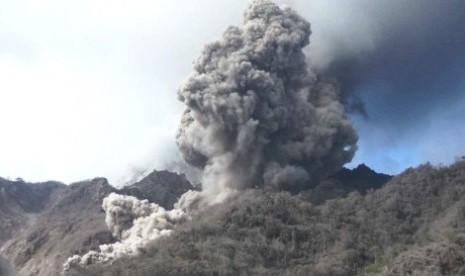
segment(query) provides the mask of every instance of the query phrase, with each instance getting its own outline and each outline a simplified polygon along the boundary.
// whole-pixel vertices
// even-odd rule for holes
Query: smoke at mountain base
[[[113,236],[120,241],[112,244],[104,244],[99,247],[100,251],[90,251],[82,256],[76,255],[68,259],[64,266],[65,272],[73,267],[85,266],[94,263],[101,263],[127,256],[137,255],[150,242],[161,237],[169,235],[177,224],[187,219],[192,209],[197,209],[201,197],[199,192],[193,191],[189,191],[183,194],[172,210],[167,210],[155,203],[150,203],[146,200],[140,200],[132,196],[120,195],[113,193],[104,199],[102,206],[106,214],[106,223],[108,227],[112,232]]]

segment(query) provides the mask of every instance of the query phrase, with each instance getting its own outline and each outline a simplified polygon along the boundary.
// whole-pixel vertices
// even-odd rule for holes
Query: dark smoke
[[[327,35],[327,25],[312,19],[315,34],[324,34],[325,46],[337,45],[324,56],[325,64],[320,71],[326,76],[337,80],[342,92],[342,97],[352,102],[357,98],[363,110],[351,109],[357,114],[351,114],[361,139],[358,143],[360,147],[354,163],[365,162],[371,167],[388,173],[395,174],[410,166],[429,161],[436,164],[453,162],[453,157],[465,152],[463,127],[465,115],[465,95],[464,91],[465,73],[465,1],[456,0],[444,1],[426,0],[418,1],[379,1],[349,0],[341,10],[333,9],[335,17],[340,16],[343,20],[333,28],[333,35]],[[320,52],[329,47],[321,47],[321,40],[317,42],[314,36],[309,52],[312,59],[316,52]],[[305,14],[312,18],[310,6]],[[299,2],[301,12],[303,3]],[[365,120],[359,118],[361,113]],[[319,43],[320,47],[313,47]]]
[[[329,52],[324,55],[325,64],[318,69],[318,73],[337,81],[341,88],[343,101],[348,103],[346,107],[374,119],[372,124],[382,128],[394,128],[393,132],[412,128],[418,123],[420,118],[444,106],[448,106],[462,99],[463,93],[461,89],[457,89],[458,83],[463,80],[465,53],[465,29],[461,26],[465,25],[465,2],[456,0],[444,1],[427,0],[419,1],[371,1],[358,0],[344,2],[346,12],[339,15],[346,18],[343,27],[339,26],[332,30],[334,34],[325,36],[326,42],[334,49],[311,49],[317,52]],[[367,88],[376,88],[371,92],[366,92]]]
[[[310,24],[290,8],[281,8],[270,1],[260,0],[252,3],[245,13],[243,27],[229,27],[225,32],[222,39],[206,45],[195,65],[194,71],[178,92],[179,98],[186,106],[176,141],[186,161],[190,164],[204,170],[204,191],[215,193],[255,186],[276,189],[299,190],[332,173],[351,160],[356,150],[357,135],[346,116],[344,108],[339,100],[337,86],[319,81],[308,66],[303,48],[309,44]]]

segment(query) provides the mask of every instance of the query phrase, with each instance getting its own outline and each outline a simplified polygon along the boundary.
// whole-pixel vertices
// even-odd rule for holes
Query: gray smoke
[[[330,83],[321,83],[308,66],[303,49],[309,44],[310,24],[289,7],[281,8],[268,0],[258,0],[253,2],[245,12],[243,27],[229,27],[224,33],[222,39],[206,45],[200,57],[195,64],[194,71],[178,92],[179,98],[186,106],[177,137],[177,143],[186,161],[190,164],[204,170],[203,187],[207,194],[217,194],[248,187],[261,187],[296,191],[313,184],[321,178],[333,173],[352,159],[356,149],[357,135],[347,118],[343,107],[339,100],[337,86]]]
[[[140,200],[131,196],[120,195],[113,193],[104,199],[102,206],[106,214],[106,223],[108,227],[112,232],[113,236],[118,239],[117,243],[100,245],[99,251],[91,251],[81,256],[77,255],[70,257],[63,267],[65,271],[94,263],[102,263],[123,257],[137,255],[141,253],[148,243],[161,237],[170,235],[176,225],[185,220],[193,213],[193,209],[201,209],[199,206],[201,197],[200,193],[195,191],[188,191],[181,197],[172,210],[167,210],[155,203],[150,203],[146,200]]]
[[[346,116],[343,107],[339,101],[336,86],[318,81],[316,76],[310,72],[302,49],[309,43],[310,24],[289,8],[281,8],[266,0],[253,1],[246,12],[243,27],[229,27],[221,40],[207,45],[196,63],[194,72],[179,90],[179,99],[187,105],[176,140],[187,163],[203,170],[202,192],[189,191],[182,196],[173,210],[167,211],[157,204],[127,196],[111,194],[103,202],[108,227],[119,241],[113,244],[101,245],[99,251],[92,251],[84,255],[71,257],[64,266],[64,270],[139,254],[147,244],[160,237],[169,235],[178,224],[209,205],[220,202],[238,190],[253,187],[272,189],[299,190],[336,171],[353,157],[356,147],[357,136]]]

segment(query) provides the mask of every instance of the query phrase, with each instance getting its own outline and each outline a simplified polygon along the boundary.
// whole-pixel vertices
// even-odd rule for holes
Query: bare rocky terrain
[[[191,184],[184,175],[180,175],[166,171],[154,171],[133,185],[120,189],[118,193],[135,196],[140,199],[146,199],[150,202],[156,203],[167,209],[172,209],[174,204],[180,195],[193,188]]]

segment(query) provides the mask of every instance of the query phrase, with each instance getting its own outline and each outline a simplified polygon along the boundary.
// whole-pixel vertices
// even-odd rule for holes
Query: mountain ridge
[[[36,184],[32,184],[21,181],[12,181],[4,180],[4,184],[0,183],[1,197],[3,204],[10,203],[11,217],[20,218],[14,229],[4,241],[0,243],[0,257],[6,257],[0,265],[14,275],[54,275],[61,271],[62,265],[68,257],[77,254],[82,254],[90,250],[96,250],[100,244],[115,243],[115,239],[111,234],[105,223],[105,215],[101,206],[103,198],[112,193],[116,193],[134,196],[154,202],[170,210],[180,196],[189,189],[196,189],[189,182],[185,176],[167,171],[159,171],[155,170],[139,181],[131,185],[118,189],[110,185],[105,178],[96,178],[67,185],[53,181]],[[380,187],[379,183],[386,182],[389,176],[377,173],[368,168],[348,170],[344,168],[329,180],[334,185],[324,186],[318,186],[309,194],[327,195],[324,200],[346,196],[349,192],[359,189],[376,189]],[[366,186],[358,186],[351,184],[359,181],[365,181]],[[27,198],[37,195],[36,202],[27,202]],[[370,179],[376,179],[374,185],[367,185]],[[317,193],[316,191],[321,187],[326,187]],[[342,186],[343,192],[337,192]],[[15,237],[10,236],[15,231]]]
[[[172,235],[152,242],[140,255],[117,260],[109,264],[93,264],[78,272],[68,271],[66,275],[155,275],[237,275],[241,274],[276,275],[362,275],[465,275],[465,162],[458,162],[450,166],[438,168],[428,164],[406,170],[393,178],[379,189],[369,189],[363,194],[355,190],[345,196],[329,199],[317,205],[302,197],[283,192],[266,192],[258,190],[249,190],[231,197],[221,204],[205,210],[178,228]]]
[[[0,203],[9,207],[0,209],[0,233],[5,233],[0,241],[0,253],[1,261],[0,265],[4,270],[2,275],[7,275],[7,270],[13,275],[56,275],[62,270],[62,266],[68,257],[97,249],[99,245],[116,241],[105,224],[105,214],[102,208],[102,200],[111,193],[129,194],[152,200],[160,200],[162,204],[168,204],[177,200],[187,187],[185,177],[174,173],[153,171],[147,179],[122,189],[117,189],[109,184],[107,179],[100,177],[67,185],[57,182],[47,182],[35,184],[18,181],[0,180]],[[157,187],[164,190],[162,197],[157,195]],[[166,188],[167,184],[172,185],[171,189]],[[35,201],[28,202],[29,197]],[[146,187],[148,182],[151,187]]]

